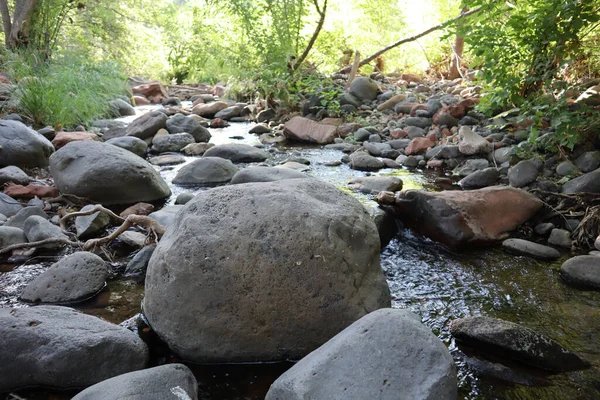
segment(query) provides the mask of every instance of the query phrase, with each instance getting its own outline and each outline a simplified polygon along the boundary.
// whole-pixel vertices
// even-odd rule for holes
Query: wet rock
[[[108,276],[108,270],[104,261],[95,254],[87,252],[76,252],[60,260],[26,286],[20,297],[21,300],[32,303],[48,303],[57,304],[74,303],[84,301],[94,296],[105,286],[105,282]]]
[[[353,96],[359,100],[376,100],[378,92],[378,87],[376,83],[368,77],[358,76],[351,82],[349,94]],[[357,107],[360,105],[352,104]]]
[[[359,202],[330,185],[316,179],[308,178],[225,186],[201,192],[179,213],[152,256],[147,273],[144,312],[151,326],[173,351],[186,360],[197,362],[230,362],[280,360],[304,356],[366,313],[390,305],[389,289],[379,266],[379,237],[372,221]],[[189,315],[202,315],[201,319],[189,318]],[[362,276],[358,284],[355,276]],[[297,304],[303,304],[299,313]]]
[[[300,179],[307,178],[308,176],[298,171],[292,169],[284,168],[260,167],[247,167],[236,173],[231,180],[230,184],[238,184],[254,182],[269,182],[287,179]]]
[[[11,217],[18,213],[24,206],[17,200],[1,192],[0,193],[0,214],[1,214],[7,217]]]
[[[528,185],[536,180],[539,174],[540,170],[540,164],[537,160],[531,159],[529,160],[525,160],[520,162],[509,170],[508,175],[509,180],[509,184],[514,187],[520,188]]]
[[[553,229],[548,240],[549,244],[565,248],[572,248],[572,243],[571,234],[569,231],[561,229]]]
[[[528,241],[520,239],[507,239],[502,244],[503,248],[509,252],[517,254],[545,260],[555,260],[560,258],[560,252],[553,248]]]
[[[195,143],[194,137],[188,133],[181,133],[179,134],[171,134],[159,137],[154,139],[152,143],[152,151],[156,153],[174,152],[178,152],[188,145]]]
[[[494,185],[498,181],[500,176],[499,171],[495,168],[487,168],[482,170],[476,171],[470,174],[457,183],[465,189],[477,189],[486,187]]]
[[[152,111],[136,119],[127,126],[125,135],[137,137],[143,140],[151,138],[161,129],[166,128],[168,117],[163,113],[159,111]]]
[[[209,157],[218,157],[230,160],[234,163],[240,163],[261,162],[269,158],[269,155],[264,151],[250,145],[233,143],[231,144],[225,144],[216,146],[209,149],[204,153],[204,156]]]
[[[125,149],[141,157],[145,157],[148,149],[148,146],[145,141],[136,137],[130,136],[123,136],[125,137],[114,138],[106,141],[106,143]]]
[[[65,389],[85,387],[124,373],[144,368],[148,358],[148,351],[144,342],[135,334],[127,329],[79,312],[70,308],[53,306],[40,306],[36,307],[14,309],[0,308],[0,335],[3,339],[0,343],[0,391],[8,391],[24,387],[41,386]]]
[[[33,215],[26,220],[23,226],[23,230],[29,242],[34,242],[53,238],[60,239],[68,239],[68,237],[63,233],[59,227],[53,224],[41,216]],[[60,247],[60,244],[48,244],[41,247],[50,248],[50,249]]]
[[[22,185],[26,185],[32,180],[24,171],[19,168],[15,166],[8,166],[0,169],[0,188],[4,186],[5,184],[9,183],[13,183]]]
[[[177,114],[167,120],[166,127],[170,134],[187,133],[193,136],[196,143],[207,142],[211,139],[211,134],[200,122],[193,118],[181,114]]]
[[[127,102],[122,99],[116,99],[110,102],[110,104],[112,109],[113,109],[116,116],[131,116],[136,115],[136,112],[133,106]]]
[[[56,152],[50,159],[50,170],[57,186],[61,193],[84,197],[101,204],[123,204],[162,199],[170,195],[170,189],[157,171],[146,161],[124,149],[104,143],[94,142],[73,142]]]
[[[104,230],[110,224],[110,215],[99,211],[95,213],[87,216],[79,216],[75,218],[75,226],[78,238],[87,238],[92,237]],[[96,205],[86,205],[79,211],[85,212],[93,209]]]
[[[562,192],[567,194],[578,193],[600,193],[600,168],[591,172],[587,173],[581,176],[571,180],[563,185]]]
[[[23,208],[16,214],[9,219],[4,225],[5,226],[18,228],[23,229],[25,222],[29,217],[34,215],[39,216],[47,220],[49,218],[42,208],[38,206],[30,206]]]
[[[0,226],[0,249],[16,244],[27,243],[28,241],[22,229],[13,227],[4,226]]]
[[[455,400],[457,395],[457,384],[456,367],[448,350],[440,340],[425,326],[421,324],[417,316],[405,310],[385,309],[373,312],[362,318],[350,326],[296,364],[273,383],[266,397],[267,400],[336,399],[358,400],[371,399],[405,399]]]
[[[594,151],[590,152],[587,152],[578,157],[575,163],[576,165],[582,172],[587,173],[595,170],[600,167],[600,151]]]
[[[151,164],[159,166],[166,166],[182,164],[186,162],[185,157],[179,155],[171,154],[163,154],[158,156],[153,157],[148,160]]]
[[[0,167],[11,166],[44,167],[48,165],[48,158],[55,150],[51,142],[37,132],[18,121],[0,120]]]
[[[468,159],[462,164],[453,170],[453,174],[457,175],[461,177],[466,177],[477,171],[483,170],[489,168],[489,162],[484,159]]]
[[[284,134],[286,138],[293,140],[323,144],[332,143],[337,135],[337,129],[335,126],[320,124],[306,118],[300,117],[294,117],[284,125]]]
[[[229,182],[238,171],[231,161],[218,157],[206,157],[196,160],[180,169],[173,181],[173,183],[181,185],[191,185],[212,184]]]
[[[127,373],[107,380],[90,387],[76,395],[72,400],[105,400],[109,399],[146,400],[163,400],[167,399],[198,400],[197,392],[198,384],[192,372],[184,364],[169,364],[144,370]]]
[[[183,205],[174,205],[172,206],[168,206],[161,209],[150,214],[149,213],[149,217],[155,220],[160,224],[168,228],[173,222],[177,213],[183,208]]]
[[[579,256],[569,259],[561,266],[560,273],[561,277],[568,283],[578,286],[600,290],[600,257],[591,255],[593,256]]]
[[[375,171],[384,168],[385,164],[380,160],[362,151],[358,151],[350,155],[350,166],[352,169],[366,171]]]
[[[351,180],[348,185],[350,189],[369,194],[375,194],[384,191],[396,192],[402,190],[403,183],[401,179],[397,177],[387,176],[370,176],[366,177],[361,177]]]
[[[452,321],[450,328],[451,334],[458,340],[474,347],[478,347],[485,351],[497,353],[502,356],[528,365],[546,370],[562,372],[586,369],[590,365],[575,354],[568,351],[552,340],[532,330],[508,321],[485,317],[469,317]]]
[[[136,277],[141,278],[145,276],[148,264],[151,257],[155,249],[154,245],[146,246],[139,251],[127,265],[124,274],[127,277]]]
[[[220,101],[216,101],[208,104],[202,103],[197,105],[192,108],[192,113],[206,118],[212,118],[220,111],[225,109],[229,107],[228,103]]]
[[[185,192],[178,195],[175,202],[175,205],[184,205],[188,202],[193,199],[195,195],[193,193],[187,192]]]
[[[391,204],[397,216],[404,224],[418,232],[434,240],[452,247],[456,247],[472,244],[496,242],[507,238],[509,233],[528,220],[542,207],[542,203],[534,196],[524,191],[509,187],[490,187],[482,189],[469,191],[454,191],[432,192],[410,190],[397,193],[395,202]]]
[[[466,155],[485,154],[490,153],[493,149],[493,145],[485,139],[473,131],[470,127],[466,126],[462,126],[459,130],[459,150],[462,154]]]

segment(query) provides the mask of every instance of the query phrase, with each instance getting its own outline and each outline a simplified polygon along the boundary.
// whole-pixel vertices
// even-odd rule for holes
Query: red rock
[[[395,130],[390,133],[390,137],[394,139],[399,139],[408,137],[408,132],[407,132],[404,130]]]
[[[162,83],[155,81],[157,82],[149,82],[149,83],[133,87],[132,90],[134,94],[141,95],[145,97],[152,102],[157,104],[161,104],[164,99],[168,97],[168,94]]]
[[[284,125],[284,135],[289,139],[300,141],[322,144],[327,144],[332,143],[337,135],[337,128],[334,126],[320,124],[309,119],[297,116],[293,118]]]
[[[348,136],[354,132],[362,127],[362,125],[358,123],[345,123],[338,127],[338,133],[340,137],[344,138]]]
[[[76,132],[58,132],[52,142],[56,150],[60,149],[62,147],[71,142],[78,141],[100,141],[101,139],[99,136],[92,132],[82,132],[78,131]]]
[[[466,99],[453,106],[445,107],[441,109],[438,113],[443,111],[451,114],[454,118],[459,119],[463,118],[467,113],[471,109],[479,102],[478,99]]]
[[[430,168],[440,168],[443,166],[444,162],[444,160],[432,159],[427,162],[427,166]]]
[[[434,147],[436,142],[432,140],[428,137],[424,138],[420,137],[412,140],[406,148],[405,153],[407,156],[412,155],[416,155],[421,154],[426,152],[429,148]]]
[[[423,80],[422,79],[419,75],[413,74],[402,74],[401,79],[407,82],[415,82],[419,83]]]
[[[58,197],[60,194],[57,188],[53,186],[49,186],[35,185],[31,184],[26,186],[13,184],[9,184],[4,188],[4,193],[11,197],[16,198],[31,199],[36,197],[41,198],[51,198]]]
[[[216,118],[211,120],[210,125],[211,128],[223,128],[229,126],[229,124],[228,122],[224,120],[219,118]]]
[[[125,218],[130,215],[147,215],[153,212],[155,207],[151,204],[141,202],[129,207],[122,212],[120,213],[120,217]]]
[[[454,134],[447,128],[443,128],[441,132],[444,137],[452,136]]]
[[[136,106],[141,106],[150,104],[150,101],[144,97],[142,96],[133,96],[134,102]]]
[[[220,111],[225,109],[229,107],[228,103],[217,101],[218,102],[207,103],[209,104],[201,103],[193,107],[192,112],[197,115],[204,117],[212,117]]]
[[[412,116],[412,117],[416,116],[416,112],[419,110],[428,110],[428,106],[425,104],[416,104],[418,105],[413,106],[411,110],[410,111],[410,116]]]
[[[193,102],[192,107],[194,107],[199,104],[204,104],[205,102],[202,98],[198,98]]]

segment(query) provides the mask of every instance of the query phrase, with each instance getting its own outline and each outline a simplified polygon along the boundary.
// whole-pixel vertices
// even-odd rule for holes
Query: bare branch
[[[311,38],[308,44],[303,53],[293,67],[294,70],[298,69],[301,64],[305,61],[313,47],[319,35],[324,23],[326,15],[327,7],[328,0],[325,0],[322,11],[319,5],[317,0],[312,0],[320,16],[319,21]]]
[[[73,246],[82,246],[83,244],[79,242],[70,241],[68,238],[61,237],[57,238],[50,238],[39,241],[26,243],[21,243],[8,246],[0,249],[0,255],[12,252],[14,250],[25,249],[43,246],[51,244],[61,244]]]

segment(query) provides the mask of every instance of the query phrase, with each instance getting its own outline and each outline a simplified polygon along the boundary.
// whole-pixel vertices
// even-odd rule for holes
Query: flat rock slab
[[[57,262],[27,285],[20,297],[21,300],[32,303],[65,304],[84,301],[92,297],[104,288],[108,273],[107,265],[99,256],[88,252],[76,252]]]
[[[82,238],[91,237],[99,233],[110,224],[110,216],[104,212],[99,211],[90,215],[84,216],[79,216],[75,218],[75,226],[78,238]],[[92,210],[96,205],[86,205],[79,211],[84,212]]]
[[[332,143],[337,135],[337,129],[335,126],[320,124],[304,117],[294,117],[284,125],[284,134],[286,138],[293,140],[323,144],[327,144]]]
[[[148,350],[146,344],[134,333],[124,328],[66,307],[52,306],[40,306],[20,309],[0,308],[0,391],[9,391],[25,387],[50,387],[60,389],[67,389],[87,387],[115,376],[144,368],[148,359]]]
[[[266,182],[277,181],[287,179],[301,179],[309,177],[301,172],[285,168],[261,167],[256,167],[248,167],[241,170],[235,174],[231,180],[230,184],[238,184],[254,182]]]
[[[562,256],[559,251],[551,247],[520,239],[507,239],[502,244],[503,248],[509,252],[517,254],[545,260],[554,260],[558,259]]]
[[[560,273],[562,278],[567,282],[576,285],[600,290],[600,257],[594,256],[578,256],[568,260],[561,266]]]
[[[264,151],[252,146],[244,144],[225,144],[216,146],[209,149],[204,153],[204,156],[209,157],[218,157],[230,160],[234,163],[238,163],[261,162],[269,158],[269,154]]]
[[[72,400],[170,400],[197,400],[198,383],[189,368],[181,364],[170,364],[144,370],[127,373],[107,380],[90,387],[76,395]]]
[[[405,310],[389,309],[382,309],[369,314],[357,321],[300,361],[275,381],[266,396],[266,400],[288,400],[321,399],[357,400],[374,399],[390,400],[403,399],[438,400],[455,400],[457,395],[457,384],[456,369],[451,355],[446,347],[430,330],[420,322],[417,316]]]
[[[565,349],[554,341],[532,330],[511,322],[487,317],[469,317],[452,321],[450,328],[451,334],[458,340],[467,344],[531,366],[551,371],[564,372],[584,369],[589,367],[588,363],[575,354]]]

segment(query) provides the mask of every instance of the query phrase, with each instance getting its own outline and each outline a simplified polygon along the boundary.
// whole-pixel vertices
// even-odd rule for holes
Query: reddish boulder
[[[144,97],[142,96],[133,96],[133,99],[136,106],[141,106],[150,104],[150,101]]]
[[[56,150],[60,149],[62,147],[71,142],[78,141],[100,141],[101,139],[99,136],[92,132],[82,132],[78,131],[76,132],[58,132],[52,142]]]
[[[150,82],[145,84],[133,87],[132,90],[135,95],[139,95],[143,96],[152,102],[152,103],[161,104],[164,99],[168,97],[168,94],[164,86],[159,82]]]
[[[437,142],[430,137],[419,137],[412,140],[406,148],[404,153],[408,156],[412,155],[416,155],[424,153],[430,148],[435,146]]]
[[[321,144],[327,144],[332,143],[337,135],[337,127],[330,125],[323,125],[303,117],[294,117],[284,125],[284,134],[288,139]]]
[[[390,133],[390,137],[393,139],[400,139],[408,137],[408,132],[404,130],[395,130]]]
[[[126,218],[130,215],[148,215],[154,211],[154,206],[151,204],[141,202],[129,207],[120,213],[121,218]]]
[[[516,188],[495,186],[471,191],[454,191],[432,192],[410,190],[399,193],[391,200],[389,193],[378,196],[378,200],[382,205],[392,206],[392,210],[405,225],[426,236],[451,247],[457,247],[473,244],[482,244],[501,241],[509,237],[509,233],[515,230],[535,215],[543,206],[542,202],[532,194]]]
[[[12,198],[31,199],[36,197],[41,198],[54,198],[59,196],[60,194],[57,188],[53,186],[49,186],[35,185],[31,184],[26,186],[13,184],[9,184],[4,188],[4,193]]]
[[[216,118],[212,120],[211,119],[210,126],[212,128],[223,128],[229,126],[229,123],[226,121],[220,118]]]
[[[415,82],[419,83],[423,80],[422,79],[419,75],[414,74],[410,74],[406,73],[407,74],[402,74],[401,79],[407,82]]]

